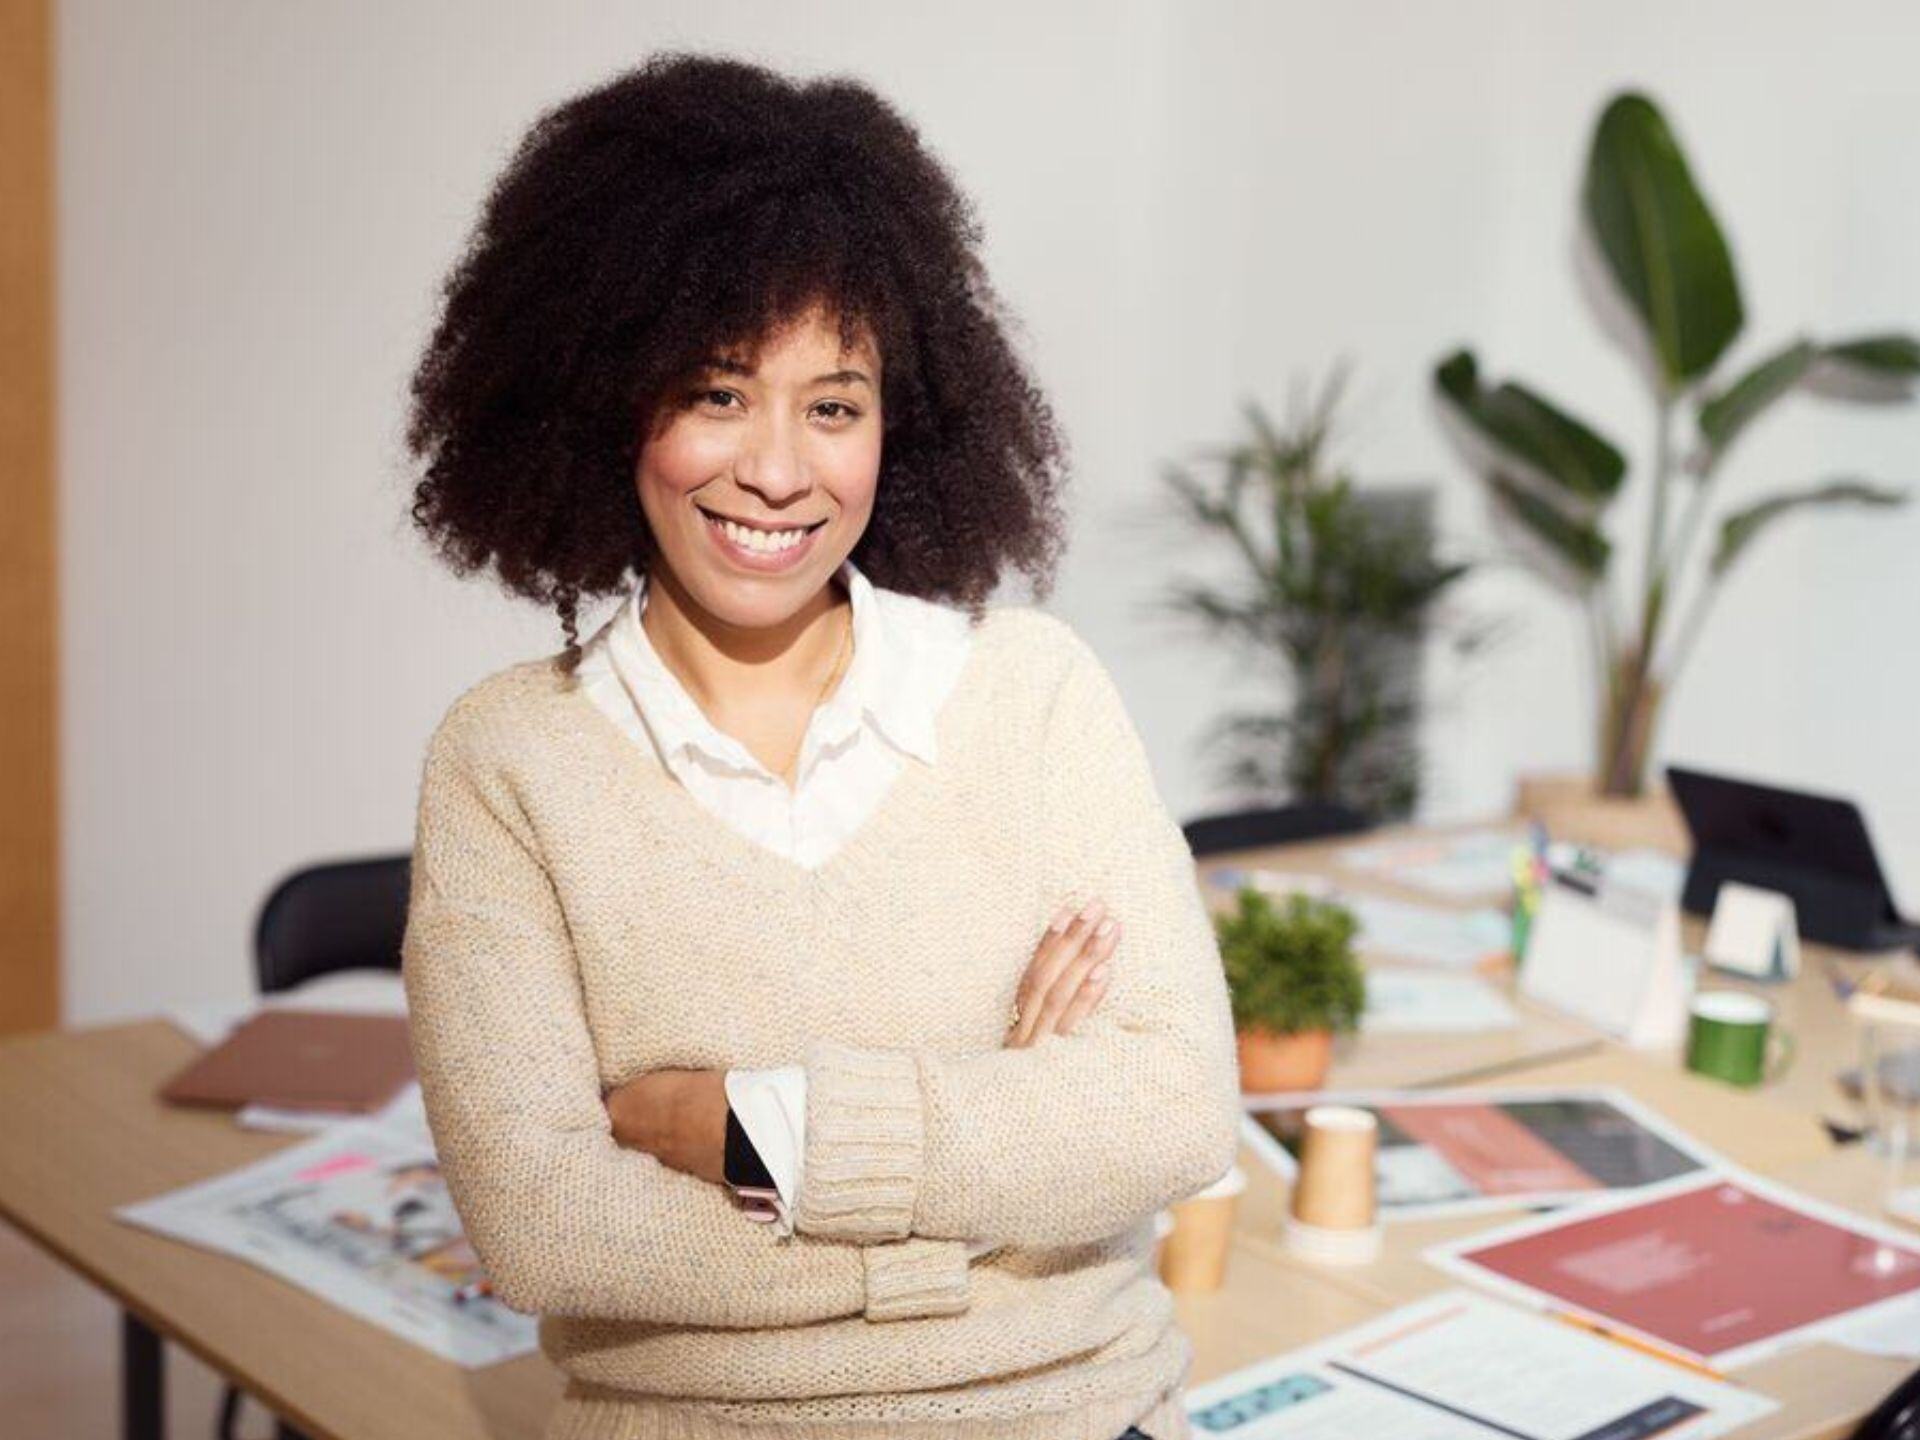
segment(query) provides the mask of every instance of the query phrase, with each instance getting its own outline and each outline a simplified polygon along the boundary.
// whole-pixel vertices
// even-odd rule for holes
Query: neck
[[[851,614],[841,614],[852,601],[835,577],[785,621],[769,626],[736,626],[703,609],[663,566],[649,573],[642,623],[652,647],[696,701],[711,712],[737,702],[777,698],[817,690],[840,649]]]

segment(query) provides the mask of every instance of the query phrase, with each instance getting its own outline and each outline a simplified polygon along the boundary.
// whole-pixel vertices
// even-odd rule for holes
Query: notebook
[[[415,1075],[406,1017],[277,1008],[264,1010],[237,1025],[223,1042],[200,1055],[168,1080],[157,1093],[162,1100],[176,1104],[233,1108],[255,1103],[281,1108],[357,1113],[374,1112],[393,1098]]]

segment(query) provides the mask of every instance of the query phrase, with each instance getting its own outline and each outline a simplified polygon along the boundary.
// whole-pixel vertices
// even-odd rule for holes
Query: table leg
[[[122,1440],[164,1440],[165,1426],[164,1401],[164,1354],[160,1336],[130,1311],[122,1311]]]

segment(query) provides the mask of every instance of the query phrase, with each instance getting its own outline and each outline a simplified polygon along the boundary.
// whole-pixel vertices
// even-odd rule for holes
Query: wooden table
[[[1748,990],[1773,1000],[1798,1042],[1798,1057],[1785,1075],[1747,1091],[1687,1073],[1677,1049],[1643,1053],[1591,1034],[1578,1053],[1544,1054],[1463,1077],[1488,1089],[1607,1085],[1621,1088],[1737,1165],[1883,1222],[1879,1163],[1859,1145],[1837,1149],[1820,1118],[1857,1115],[1832,1078],[1853,1061],[1854,1038],[1826,971],[1858,972],[1861,957],[1808,944],[1802,974],[1790,983],[1752,982],[1708,972],[1702,986]],[[1290,1270],[1330,1281],[1390,1309],[1459,1283],[1420,1257],[1431,1244],[1509,1223],[1517,1216],[1510,1213],[1390,1224],[1381,1259],[1364,1267],[1323,1267],[1294,1258],[1279,1243],[1287,1197],[1285,1184],[1243,1146],[1250,1183],[1237,1220],[1240,1246]],[[1760,1440],[1819,1440],[1843,1435],[1913,1368],[1909,1364],[1859,1354],[1826,1344],[1811,1344],[1743,1369],[1733,1378],[1781,1402],[1781,1410],[1739,1433]],[[1381,893],[1444,908],[1461,903],[1386,886],[1338,862],[1344,846],[1434,831],[1376,832],[1353,841],[1242,852],[1230,863],[1329,876],[1343,889]],[[1329,1084],[1366,1089],[1395,1063],[1375,1053],[1387,1047],[1363,1038],[1336,1069]],[[1686,918],[1684,944],[1696,953],[1705,935],[1701,920]],[[1517,1049],[1551,1048],[1544,1034],[1517,1041]],[[1487,1035],[1476,1052],[1490,1059],[1502,1053]],[[1462,1076],[1428,1076],[1452,1084]],[[1394,1049],[1410,1037],[1392,1036]]]
[[[239,1130],[226,1115],[165,1108],[152,1099],[155,1087],[195,1051],[190,1039],[157,1020],[0,1041],[0,1215],[123,1306],[131,1324],[181,1344],[317,1440],[536,1436],[562,1382],[540,1354],[471,1372],[439,1359],[250,1266],[112,1219],[112,1208],[246,1165],[298,1139]],[[1739,1163],[1839,1203],[1865,1206],[1874,1193],[1865,1156],[1831,1150],[1816,1117],[1841,1105],[1828,1075],[1850,1058],[1851,1039],[1811,947],[1813,964],[1795,984],[1762,988],[1800,1032],[1801,1060],[1786,1077],[1751,1093],[1688,1076],[1671,1056],[1641,1056],[1524,1002],[1519,1030],[1467,1037],[1366,1036],[1340,1049],[1331,1083],[1350,1089],[1455,1083],[1618,1085]],[[1194,1384],[1355,1325],[1450,1282],[1417,1257],[1429,1241],[1498,1222],[1506,1217],[1392,1226],[1388,1251],[1375,1265],[1352,1270],[1317,1269],[1286,1254],[1276,1243],[1285,1195],[1278,1181],[1244,1148],[1240,1159],[1250,1176],[1226,1286],[1215,1294],[1177,1296],[1179,1320],[1196,1344]],[[1812,1345],[1739,1376],[1783,1402],[1783,1409],[1750,1434],[1804,1440],[1838,1434],[1895,1382],[1903,1366]],[[1337,844],[1242,853],[1234,862],[1335,875],[1343,887],[1445,905],[1339,865]],[[158,1353],[129,1340],[129,1412],[158,1381]]]
[[[315,1440],[508,1440],[536,1436],[561,1390],[561,1376],[538,1352],[476,1371],[455,1366],[250,1265],[116,1220],[111,1210],[255,1161],[301,1139],[242,1130],[227,1115],[162,1106],[152,1098],[156,1086],[194,1054],[195,1044],[168,1023],[156,1020],[74,1031],[47,1032],[0,1042],[0,1216],[117,1302],[141,1326],[188,1349]],[[1177,1296],[1179,1322],[1196,1343],[1196,1382],[1362,1322],[1378,1309],[1370,1298],[1324,1277],[1300,1274],[1251,1249],[1236,1255],[1226,1286],[1214,1294]],[[142,1395],[131,1425],[154,1425],[156,1395]],[[157,1378],[135,1372],[130,1383]]]

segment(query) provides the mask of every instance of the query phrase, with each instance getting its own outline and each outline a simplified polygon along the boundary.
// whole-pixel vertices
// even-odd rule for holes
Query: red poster
[[[1462,1249],[1458,1258],[1703,1358],[1713,1357],[1920,1288],[1920,1250],[1850,1228],[1726,1179],[1588,1216],[1574,1216],[1529,1234]]]

